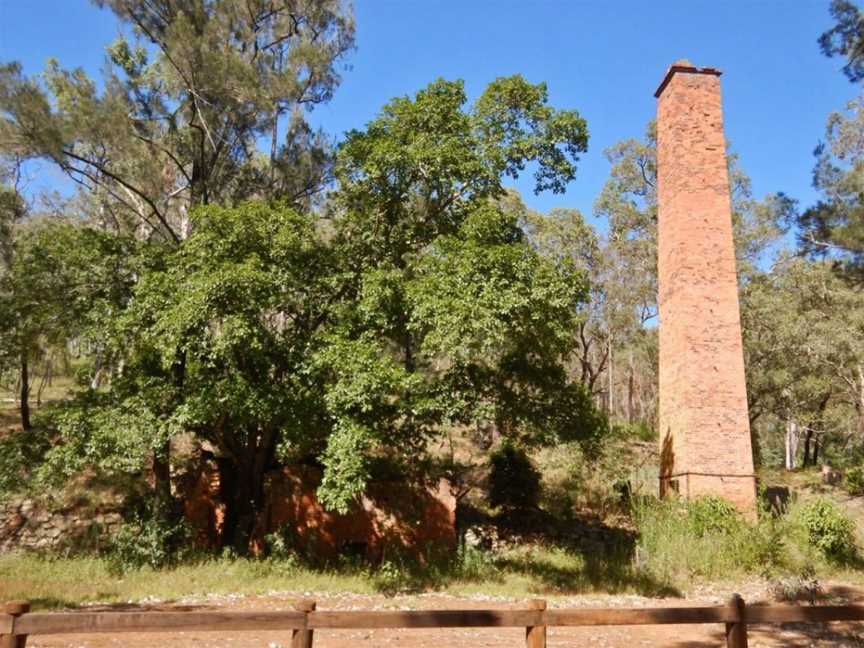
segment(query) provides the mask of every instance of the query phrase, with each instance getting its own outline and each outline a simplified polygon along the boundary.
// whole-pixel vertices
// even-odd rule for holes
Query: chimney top
[[[659,98],[665,88],[668,84],[675,73],[708,74],[719,76],[723,73],[719,69],[711,67],[697,68],[686,59],[678,59],[668,68],[662,81],[654,94],[655,97]]]

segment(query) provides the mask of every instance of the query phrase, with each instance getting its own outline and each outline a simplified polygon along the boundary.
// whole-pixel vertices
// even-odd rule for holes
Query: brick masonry
[[[659,332],[660,495],[675,491],[688,498],[711,494],[726,497],[744,512],[755,513],[755,482],[747,403],[727,164],[723,126],[719,71],[712,68],[696,68],[684,60],[671,65],[656,94],[657,102]]]

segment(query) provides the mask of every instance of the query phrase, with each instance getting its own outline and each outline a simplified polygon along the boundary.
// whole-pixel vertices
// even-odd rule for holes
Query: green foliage
[[[678,500],[653,500],[649,498],[636,498],[634,502],[633,517],[639,536],[636,554],[637,560],[644,570],[663,582],[683,583],[694,577],[710,579],[727,579],[733,574],[756,573],[761,574],[787,568],[792,558],[784,541],[789,532],[789,520],[778,521],[767,516],[754,523],[746,522],[726,501],[719,498],[703,498],[690,503]]]
[[[27,489],[32,484],[33,468],[39,468],[47,452],[51,449],[52,441],[51,436],[45,433],[37,426],[34,432],[29,434],[4,434],[0,439],[0,501],[12,493],[20,492]]]
[[[490,506],[513,510],[536,509],[541,495],[541,487],[540,474],[523,448],[516,447],[510,443],[505,443],[490,456],[490,470],[488,488],[488,500]]]
[[[717,496],[705,496],[696,499],[689,503],[687,507],[688,521],[694,535],[700,538],[712,534],[732,534],[739,530],[743,520],[735,507],[727,500]]]
[[[161,446],[169,432],[148,407],[144,399],[131,396],[121,404],[104,393],[86,391],[71,401],[59,403],[47,409],[37,421],[39,429],[31,436],[45,444],[45,451],[31,466],[31,488],[48,487],[59,487],[74,475],[89,470],[110,478],[142,474],[155,449]]]
[[[859,465],[850,468],[844,473],[843,485],[850,494],[856,496],[864,495],[864,466]]]
[[[183,522],[167,523],[151,512],[133,514],[111,537],[108,553],[110,568],[116,573],[121,574],[144,567],[155,569],[163,568],[175,563],[179,559],[178,548],[188,542],[190,534],[187,526]]]
[[[662,580],[681,583],[695,576],[710,579],[727,579],[736,574],[757,574],[781,581],[785,578],[811,572],[814,568],[833,570],[839,566],[857,564],[857,547],[854,524],[836,504],[824,498],[814,498],[795,505],[789,512],[781,515],[762,514],[756,522],[746,521],[726,503],[716,498],[707,498],[689,503],[677,500],[635,500],[633,518],[639,534],[637,558],[646,570]]]
[[[83,73],[50,68],[47,93],[13,66],[4,68],[0,86],[5,129],[17,133],[24,118],[38,108],[50,124],[68,118],[68,132],[51,133],[52,143],[30,141],[31,152],[65,165],[69,156],[88,169],[94,163],[66,140],[85,128],[89,142],[105,137],[118,158],[140,161],[132,176],[161,177],[149,164],[170,168],[198,147],[207,142],[207,119],[226,119],[219,137],[235,138],[236,149],[196,158],[188,198],[165,198],[133,185],[122,193],[146,212],[148,244],[70,226],[62,234],[68,250],[51,237],[38,237],[31,249],[36,273],[21,273],[22,281],[63,279],[90,259],[95,273],[72,274],[88,291],[64,282],[49,288],[64,300],[50,305],[75,323],[69,335],[92,338],[111,373],[104,385],[95,381],[44,419],[48,451],[26,471],[32,484],[58,482],[80,472],[139,478],[151,469],[164,523],[171,521],[171,442],[182,435],[215,453],[226,488],[226,541],[243,552],[264,497],[264,474],[283,462],[314,463],[325,469],[318,494],[327,507],[346,513],[383,466],[408,482],[428,480],[430,443],[453,426],[495,426],[503,436],[526,446],[576,440],[589,450],[606,432],[606,419],[567,369],[588,288],[585,272],[570,260],[542,255],[525,237],[516,207],[504,200],[503,178],[536,163],[536,189],[564,190],[588,141],[585,123],[577,113],[550,108],[545,86],[514,77],[499,79],[469,108],[461,82],[436,81],[413,97],[396,98],[362,131],[350,132],[339,152],[338,181],[326,220],[276,201],[241,202],[240,180],[251,140],[273,125],[274,112],[299,99],[289,79],[313,55],[322,78],[309,78],[309,91],[327,94],[337,80],[331,73],[350,28],[331,2],[300,4],[301,32],[319,23],[322,39],[279,67],[272,51],[261,52],[273,75],[248,69],[247,51],[234,49],[248,34],[245,12],[217,60],[233,63],[225,70],[216,65],[197,28],[211,26],[217,43],[232,0],[206,4],[201,16],[166,9],[165,20],[156,24],[137,2],[108,3],[122,18],[153,29],[142,32],[153,48],[118,41],[109,50],[118,75],[101,95]],[[127,142],[123,132],[127,111],[150,110],[157,131],[165,108],[159,97],[171,104],[177,141],[145,127]],[[188,58],[173,63],[168,56],[177,48],[203,54],[194,80],[182,78]],[[207,79],[216,95],[202,106],[189,84]],[[242,107],[220,93],[225,83],[252,93]],[[261,18],[260,30],[282,28],[283,11]],[[45,336],[50,318],[40,316],[34,329]],[[184,239],[172,217],[187,218]],[[269,91],[266,119],[258,100]],[[199,112],[192,127],[186,109]],[[182,144],[193,129],[201,136]],[[12,310],[25,314],[23,301]]]
[[[821,553],[827,559],[838,562],[847,562],[855,558],[857,554],[857,541],[855,535],[855,525],[837,505],[824,498],[815,498],[802,507],[798,512],[800,521],[806,532],[809,543]]]
[[[858,367],[864,358],[864,350],[860,343],[864,325],[864,304],[861,293],[838,274],[833,260],[811,261],[789,257],[772,272],[753,278],[742,290],[742,322],[750,411],[758,420],[755,429],[765,437],[760,440],[765,456],[774,447],[777,454],[782,453],[787,426],[794,422],[797,429],[808,428],[820,431],[815,438],[824,449],[836,438],[831,429],[846,430],[861,423],[854,404],[859,398]],[[787,468],[796,468],[797,460],[791,464]]]
[[[344,511],[368,481],[371,462],[382,457],[402,467],[405,480],[415,477],[429,441],[448,425],[492,425],[527,443],[547,443],[555,439],[577,439],[588,444],[605,433],[605,422],[580,384],[571,381],[564,363],[573,346],[572,334],[588,290],[584,274],[571,262],[542,255],[528,243],[519,222],[519,210],[503,200],[502,177],[518,173],[530,161],[538,163],[537,188],[559,190],[573,177],[577,155],[588,144],[584,123],[574,111],[556,111],[548,106],[545,87],[514,77],[495,80],[468,110],[463,83],[438,80],[415,95],[393,99],[363,131],[350,131],[338,153],[334,227],[339,258],[345,260],[339,302],[334,304],[334,322],[315,357],[315,368],[327,380],[326,406],[334,427],[323,456],[325,475],[318,495],[331,506]]]
[[[830,7],[830,12],[835,24],[820,36],[818,41],[823,54],[829,57],[838,56],[844,57],[846,61],[842,69],[849,81],[856,83],[864,79],[864,16],[859,8],[849,0],[832,0]]]
[[[112,227],[178,243],[188,231],[187,214],[196,206],[213,202],[235,203],[253,196],[277,197],[305,206],[329,179],[330,147],[325,137],[311,131],[300,108],[328,101],[339,82],[338,63],[353,46],[354,26],[350,10],[338,0],[302,0],[289,6],[239,0],[207,0],[177,3],[166,0],[98,0],[97,4],[110,9],[119,18],[122,36],[106,48],[110,64],[100,85],[81,69],[67,70],[52,60],[40,78],[25,77],[18,62],[0,66],[0,131],[5,150],[21,157],[46,159],[86,188],[81,192],[93,211],[106,215]],[[265,136],[273,139],[267,159],[256,143]],[[282,146],[275,140],[281,123],[286,139]]]
[[[616,437],[629,440],[637,440],[645,442],[657,442],[657,433],[653,426],[643,421],[637,422],[616,422],[611,430],[611,434]]]

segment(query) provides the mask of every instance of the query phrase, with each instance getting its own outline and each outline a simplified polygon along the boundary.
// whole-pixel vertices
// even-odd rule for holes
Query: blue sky
[[[519,73],[534,82],[547,81],[552,105],[578,109],[588,121],[591,138],[576,179],[565,195],[532,195],[530,178],[517,184],[529,205],[544,211],[556,206],[579,207],[587,216],[609,170],[602,151],[620,139],[641,136],[655,111],[654,92],[668,64],[685,57],[697,65],[722,69],[726,133],[752,180],[756,195],[782,190],[807,205],[817,198],[811,186],[812,151],[823,135],[827,113],[842,108],[857,92],[840,73],[841,61],[822,57],[815,40],[830,24],[828,0],[746,1],[718,0],[665,1],[463,0],[357,0],[354,5],[357,22],[357,50],[350,55],[343,83],[330,104],[316,108],[311,119],[335,135],[364,125],[391,96],[411,94],[437,77],[465,79],[470,96],[476,96],[494,77]],[[83,0],[0,0],[0,60],[20,60],[29,74],[39,72],[51,56],[67,67],[82,66],[95,76],[104,62],[104,46],[120,33],[114,17]],[[62,182],[55,172],[42,166],[33,186],[50,186]]]

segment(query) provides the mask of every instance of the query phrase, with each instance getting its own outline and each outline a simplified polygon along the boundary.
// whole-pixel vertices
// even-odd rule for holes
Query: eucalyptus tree
[[[282,198],[300,203],[319,191],[327,173],[326,156],[299,154],[323,143],[303,123],[301,110],[329,100],[339,80],[338,65],[353,44],[353,18],[338,0],[99,0],[95,3],[114,12],[125,33],[107,48],[110,66],[100,86],[81,69],[66,70],[53,60],[40,78],[25,78],[17,62],[0,66],[0,146],[21,156],[45,159],[55,164],[88,192],[99,193],[104,219],[138,229],[140,235],[178,242],[188,233],[188,211],[198,205],[280,192]],[[275,146],[281,116],[291,116],[285,147]],[[257,141],[270,135],[270,160],[258,149]]]
[[[770,434],[777,423],[783,430],[786,469],[797,468],[800,439],[805,439],[804,464],[816,461],[812,450],[835,443],[835,452],[860,447],[864,440],[864,349],[861,342],[864,331],[864,295],[836,272],[831,261],[813,261],[791,256],[782,258],[771,270],[753,279],[742,291],[743,332],[751,422],[762,434]]]
[[[651,325],[657,313],[657,197],[656,136],[653,122],[648,124],[644,138],[623,140],[606,150],[606,156],[611,165],[609,177],[594,205],[595,216],[606,220],[609,230],[601,252],[605,270],[600,275],[603,287],[603,308],[587,338],[594,347],[607,348],[606,353],[595,355],[594,363],[605,373],[608,393],[612,393],[617,382],[611,374],[615,370],[614,355],[626,357],[626,370],[617,372],[623,379],[623,394],[616,409],[632,421],[632,415],[637,409],[651,417],[654,411],[649,407],[633,407],[639,401],[650,403],[656,390],[656,335]],[[733,232],[739,281],[742,286],[757,272],[760,266],[771,254],[794,210],[794,202],[782,194],[770,194],[761,200],[754,199],[749,177],[742,171],[735,153],[728,153],[728,169],[732,203]],[[638,385],[644,393],[645,398],[638,398]]]
[[[864,261],[864,156],[861,149],[864,144],[864,102],[859,98],[847,103],[845,111],[833,112],[828,116],[825,140],[816,149],[817,160],[813,175],[814,186],[821,192],[822,198],[814,205],[800,213],[797,219],[799,244],[803,253],[815,258],[832,258],[840,260],[853,278],[860,282]]]

